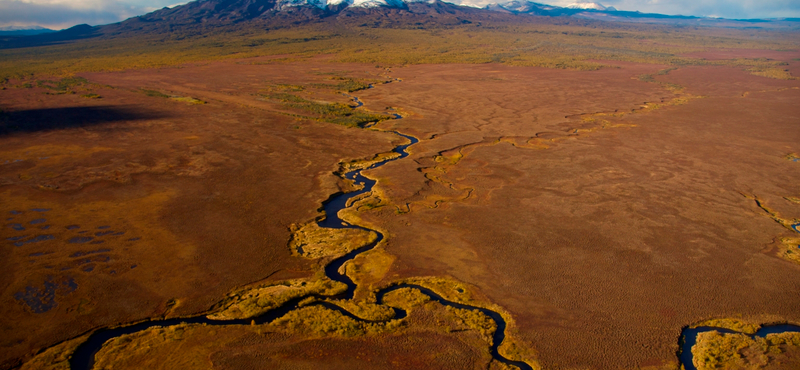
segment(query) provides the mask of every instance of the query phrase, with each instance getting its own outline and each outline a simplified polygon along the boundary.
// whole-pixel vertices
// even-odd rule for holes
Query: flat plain
[[[329,54],[298,58],[285,55],[191,62],[156,68],[74,73],[68,78],[9,78],[0,92],[0,207],[4,220],[0,253],[2,368],[65,368],[71,352],[93,330],[148,320],[230,312],[230,304],[251,288],[313,286],[332,257],[304,258],[290,246],[297,230],[321,215],[321,205],[335,193],[358,189],[336,174],[344,166],[356,166],[405,142],[395,131],[418,138],[405,158],[362,172],[378,184],[345,211],[348,221],[383,233],[379,246],[347,263],[345,273],[358,284],[353,301],[336,303],[361,318],[380,317],[373,293],[398,282],[422,281],[435,289],[450,284],[473,305],[495,309],[509,322],[505,355],[543,369],[677,368],[681,329],[712,319],[735,319],[753,324],[800,323],[800,239],[791,226],[800,223],[800,80],[761,75],[736,63],[781,62],[789,76],[800,75],[800,51],[705,48],[681,56],[728,63],[696,66],[593,59],[598,70],[556,69],[495,63],[400,64],[346,63]],[[408,318],[369,326],[322,306],[308,305],[266,325],[184,325],[150,329],[108,341],[95,359],[97,367],[152,368],[504,368],[489,352],[491,329],[485,320],[408,293],[397,301],[409,310]],[[791,368],[785,359],[762,368]]]

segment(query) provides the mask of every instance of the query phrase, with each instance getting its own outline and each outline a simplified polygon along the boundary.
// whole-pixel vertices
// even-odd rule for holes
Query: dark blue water
[[[345,209],[348,201],[372,190],[377,181],[362,175],[362,170],[355,170],[344,174],[345,178],[349,179],[362,186],[358,191],[336,194],[323,204],[325,218],[317,223],[320,227],[341,229],[350,228],[376,232],[377,238],[372,243],[352,251],[330,262],[324,269],[326,274],[330,279],[343,283],[347,286],[347,291],[334,296],[307,295],[290,300],[280,307],[252,319],[245,319],[220,321],[208,319],[205,315],[179,319],[154,320],[111,329],[101,329],[91,334],[87,340],[77,348],[70,360],[71,369],[91,369],[95,355],[107,340],[126,334],[131,334],[157,326],[170,326],[184,323],[214,325],[248,325],[252,321],[258,324],[268,323],[298,308],[298,303],[308,298],[348,300],[353,298],[356,285],[349,277],[339,272],[340,267],[360,254],[372,249],[383,240],[384,235],[377,231],[348,223],[339,217],[339,211]],[[380,305],[385,294],[401,288],[415,288],[439,303],[457,308],[480,311],[495,321],[497,328],[494,334],[491,349],[492,356],[498,361],[527,370],[533,370],[528,364],[507,359],[497,352],[505,337],[506,322],[499,313],[480,307],[465,305],[449,301],[429,289],[416,285],[400,283],[377,292],[378,301]],[[417,138],[394,131],[392,132],[409,140],[408,144],[400,145],[393,149],[400,156],[370,165],[367,169],[374,169],[387,163],[407,157],[407,148],[418,142]],[[346,310],[330,302],[317,302],[313,305],[320,305],[359,321],[374,322],[360,318]],[[402,319],[407,315],[404,310],[392,307],[395,313],[394,319]],[[92,239],[88,238],[73,238],[71,242],[85,242]],[[353,98],[360,108],[363,104],[358,98]]]
[[[737,332],[728,329],[704,326],[695,328],[685,328],[682,333],[681,338],[681,344],[680,361],[686,370],[697,370],[692,361],[693,357],[690,349],[696,344],[698,334],[706,332],[715,331],[722,333],[733,334]],[[750,336],[752,338],[759,337],[763,337],[768,334],[772,334],[788,332],[800,332],[800,326],[783,324],[777,325],[767,325],[758,330],[755,334]]]
[[[53,240],[55,237],[52,235],[39,235],[30,239],[13,243],[15,246],[20,247],[26,244],[36,243],[49,240]]]
[[[91,237],[74,237],[70,239],[66,242],[73,244],[80,244],[89,242],[93,240],[95,238]]]

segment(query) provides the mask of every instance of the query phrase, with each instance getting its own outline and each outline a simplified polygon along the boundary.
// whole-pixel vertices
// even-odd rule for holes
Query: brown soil
[[[619,117],[594,116],[629,126],[596,130],[551,143],[548,150],[531,150],[496,140],[500,137],[532,137],[544,131],[557,138],[598,122],[562,118],[582,113],[626,111],[642,103],[670,97],[656,85],[629,79],[645,71],[629,67],[616,71],[570,72],[485,66],[400,68],[394,74],[405,81],[364,95],[364,100],[402,106],[419,114],[395,123],[400,130],[418,130],[423,137],[435,137],[414,147],[414,162],[395,162],[371,173],[386,181],[383,189],[397,207],[411,212],[396,216],[392,206],[365,218],[389,230],[387,251],[398,256],[388,279],[424,274],[448,274],[479,287],[491,300],[512,312],[524,339],[534,344],[544,368],[625,368],[674,362],[681,327],[706,318],[771,314],[782,320],[799,322],[800,265],[762,253],[775,238],[793,235],[742,194],[755,195],[779,209],[785,219],[800,218],[800,207],[782,198],[800,192],[797,163],[783,158],[798,149],[798,81],[771,80],[731,68],[682,68],[656,80],[684,85],[688,102]],[[436,168],[436,177],[423,178],[416,168]],[[448,166],[447,160],[464,155],[456,165]]]
[[[702,58],[708,60],[720,60],[746,58],[765,58],[783,61],[788,61],[792,59],[800,57],[800,51],[795,50],[785,51],[766,50],[744,49],[710,49],[705,51],[682,54],[686,57],[697,58]]]
[[[488,351],[483,348],[481,340],[474,332],[467,331],[425,330],[424,327],[446,324],[441,308],[432,312],[420,311],[408,318],[407,323],[411,328],[399,328],[397,332],[353,338],[331,338],[288,334],[270,327],[248,326],[215,327],[209,326],[187,326],[149,330],[123,338],[119,344],[113,341],[97,356],[102,359],[97,366],[112,365],[123,368],[150,368],[163,369],[186,368],[243,369],[377,369],[486,369],[491,360]]]
[[[95,85],[88,88],[102,99],[85,99],[78,94],[50,95],[42,88],[10,88],[0,92],[6,124],[24,127],[0,138],[0,203],[3,216],[0,273],[2,308],[0,363],[8,365],[39,349],[96,328],[166,315],[179,316],[205,311],[236,287],[267,278],[282,279],[312,275],[317,270],[313,262],[293,256],[287,245],[291,232],[288,226],[314,218],[322,201],[339,189],[332,174],[341,160],[370,156],[393,146],[393,135],[304,120],[276,113],[280,107],[251,95],[271,84],[330,82],[324,72],[347,71],[353,77],[373,77],[381,71],[372,67],[337,65],[253,65],[217,64],[197,67],[85,75]],[[144,95],[140,89],[156,90],[171,95],[191,96],[209,103],[195,106],[171,99]],[[349,102],[342,94],[319,92],[318,100]],[[14,246],[38,235],[45,235],[41,241]],[[33,123],[41,127],[24,132]],[[51,209],[40,213],[30,209]],[[28,239],[8,240],[24,235]]]
[[[284,109],[251,95],[266,85],[325,82],[322,72],[345,71],[348,76],[374,78],[385,73],[402,81],[355,93],[373,112],[395,107],[406,118],[377,125],[420,137],[409,157],[366,172],[378,180],[384,204],[362,209],[358,217],[385,232],[389,267],[382,283],[408,277],[448,275],[473,287],[512,315],[521,341],[532,345],[545,369],[631,368],[674,364],[682,326],[716,317],[762,317],[800,323],[800,265],[765,252],[775,239],[793,235],[753,201],[755,197],[786,219],[800,219],[800,207],[784,197],[800,197],[799,163],[785,158],[800,151],[799,116],[800,81],[764,79],[733,68],[686,67],[656,77],[657,84],[636,77],[657,72],[661,66],[626,64],[620,68],[586,72],[487,65],[425,65],[391,69],[311,62],[257,65],[226,62],[180,68],[85,75],[103,99],[91,100],[74,95],[44,95],[41,89],[7,89],[0,93],[9,120],[24,121],[25,117],[68,117],[70,125],[0,137],[0,179],[0,210],[27,230],[2,229],[2,362],[12,364],[37,350],[95,328],[164,315],[185,315],[205,311],[236,287],[267,278],[273,280],[312,276],[320,263],[291,255],[289,226],[313,219],[320,202],[339,189],[333,175],[339,161],[367,157],[390,149],[399,140],[390,134],[295,119],[275,112]],[[487,366],[486,350],[473,332],[437,333],[438,319],[412,319],[408,331],[349,339],[239,333],[241,348],[230,352],[199,339],[181,349],[204,348],[213,366],[225,368],[280,367],[462,368]],[[54,304],[41,313],[14,294],[49,290]],[[208,101],[196,106],[143,94],[141,88]],[[52,239],[16,246],[5,238],[35,234],[53,235]],[[316,92],[317,100],[347,102],[342,94]],[[196,332],[229,348],[231,336]],[[41,108],[96,107],[91,110],[41,112]],[[65,242],[84,235],[96,238],[83,244]],[[664,83],[681,84],[685,90],[666,90]],[[108,229],[126,234],[94,236]],[[143,365],[131,356],[130,368]],[[430,357],[433,352],[460,356]]]

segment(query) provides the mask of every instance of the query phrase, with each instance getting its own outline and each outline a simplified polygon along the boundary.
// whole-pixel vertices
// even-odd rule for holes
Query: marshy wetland
[[[42,54],[66,52],[60,61],[26,64],[32,50],[11,50],[0,95],[0,210],[4,214],[0,266],[2,311],[0,367],[31,369],[141,368],[556,369],[756,367],[787,370],[798,364],[800,311],[800,161],[800,110],[800,44],[784,34],[727,30],[677,30],[681,45],[667,44],[661,28],[613,29],[621,41],[612,49],[605,30],[554,24],[519,27],[500,24],[464,33],[465,24],[434,30],[395,28],[318,29],[319,37],[295,42],[286,29],[248,35],[264,42],[256,47],[236,43],[202,56],[208,45],[186,46],[171,59],[162,46],[126,61],[116,58],[121,49],[111,44],[79,63],[66,44],[46,47]],[[225,42],[235,35],[219,33],[204,42]],[[128,47],[148,49],[145,41],[131,39]],[[490,46],[497,60],[479,58]],[[80,41],[90,50],[106,41]],[[256,55],[260,46],[280,55]],[[340,40],[323,48],[319,40]],[[384,41],[403,53],[386,51]]]

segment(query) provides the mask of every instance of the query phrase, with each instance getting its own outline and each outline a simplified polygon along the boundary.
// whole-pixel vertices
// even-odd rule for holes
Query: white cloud
[[[84,23],[95,25],[113,23],[135,16],[147,13],[168,5],[177,5],[174,0],[0,0],[0,26],[40,26],[53,29],[61,29]]]

